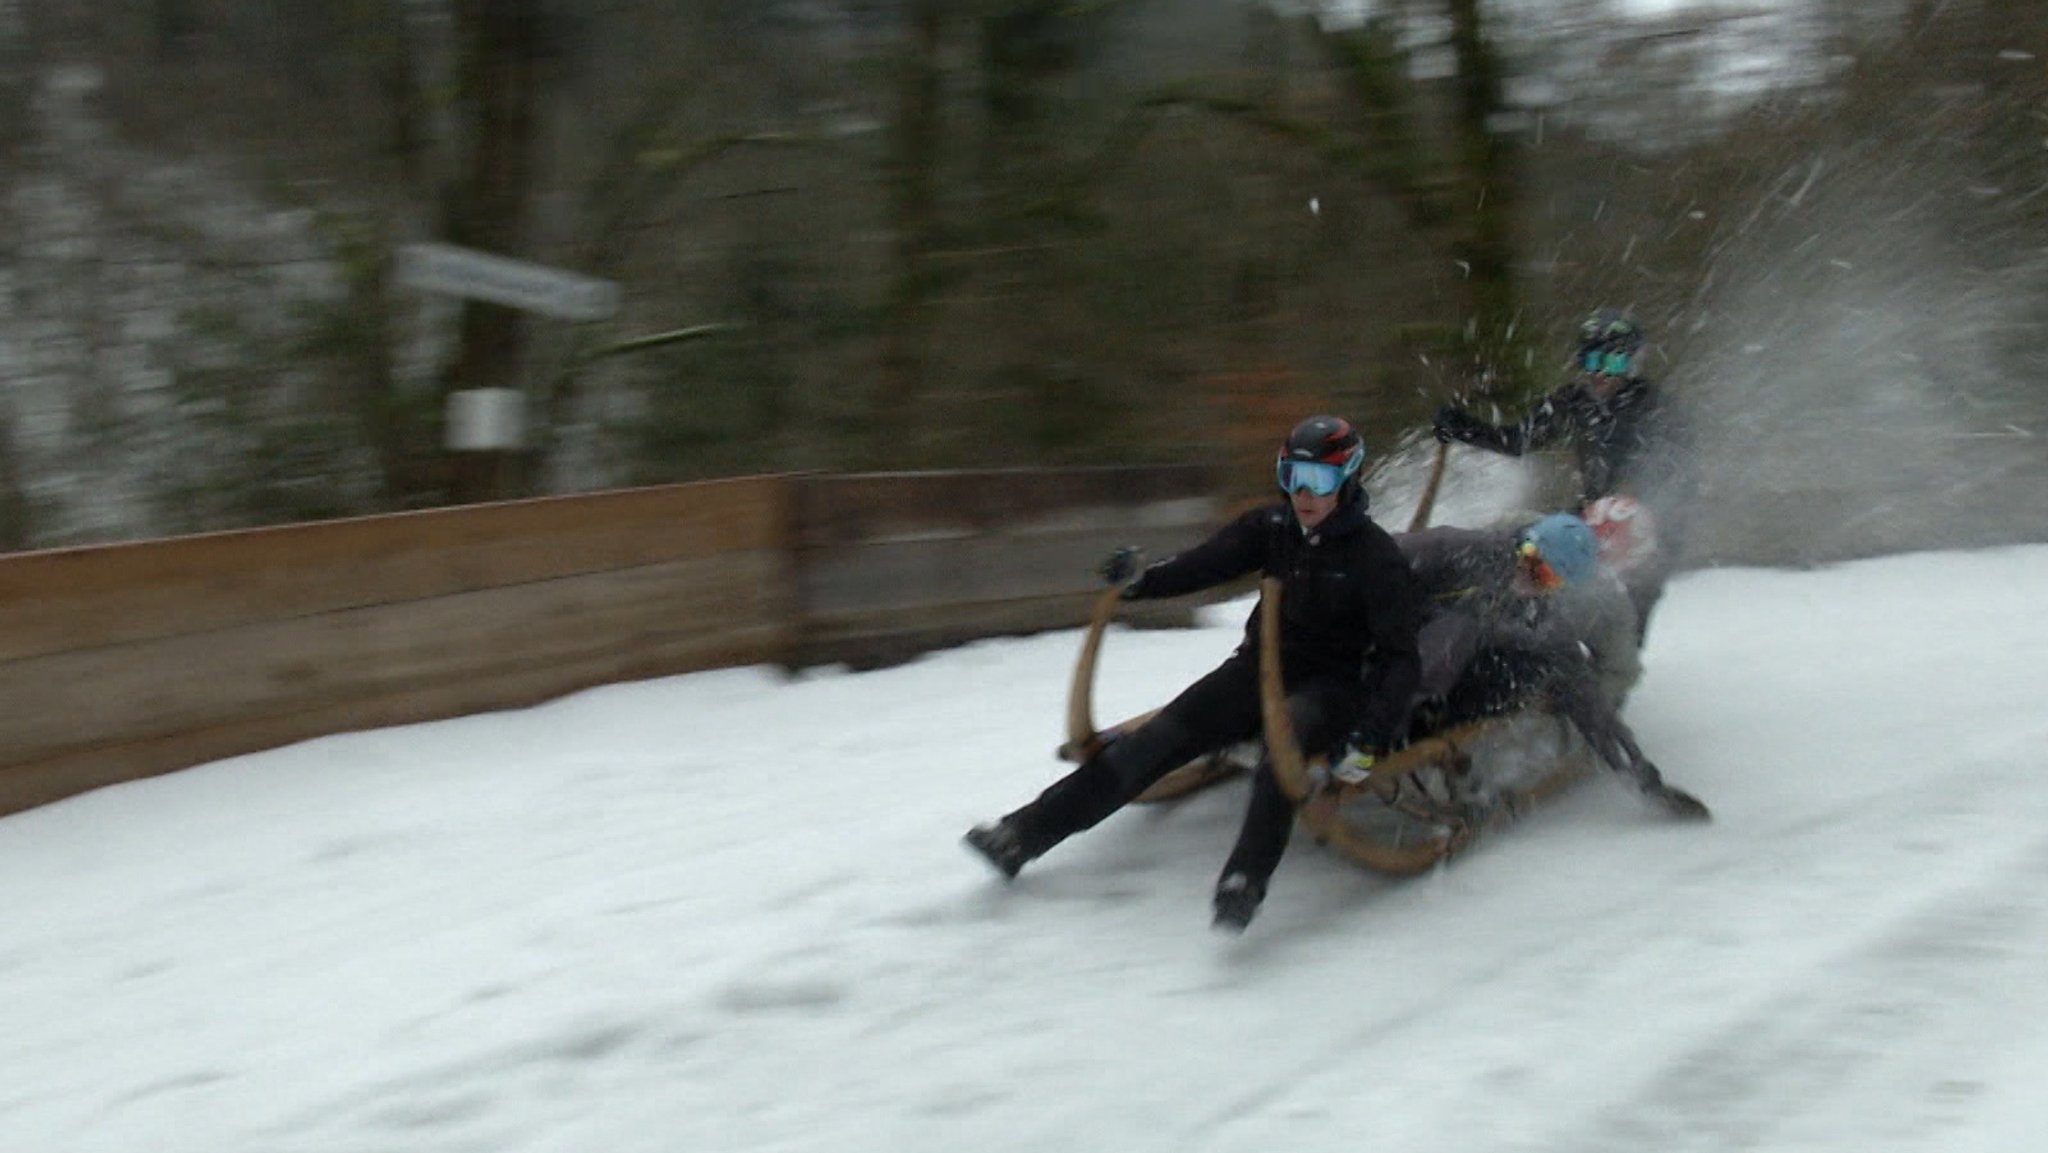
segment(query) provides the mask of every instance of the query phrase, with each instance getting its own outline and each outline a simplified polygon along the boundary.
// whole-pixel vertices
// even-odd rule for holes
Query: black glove
[[[1115,550],[1100,564],[1096,570],[1106,584],[1118,585],[1127,582],[1137,570],[1142,550],[1135,546],[1124,546]]]
[[[1658,769],[1644,758],[1636,763],[1636,781],[1644,796],[1664,809],[1668,814],[1681,820],[1708,821],[1712,819],[1710,809],[1695,796],[1664,781]]]
[[[1439,442],[1448,444],[1462,439],[1460,435],[1470,423],[1470,418],[1454,405],[1447,404],[1439,408],[1433,420],[1433,434]]]
[[[1347,785],[1358,785],[1366,781],[1378,759],[1386,754],[1385,744],[1375,735],[1361,729],[1352,733],[1329,760],[1328,783]]]
[[[1344,745],[1347,750],[1356,751],[1374,757],[1385,756],[1389,750],[1389,743],[1375,731],[1362,727],[1355,730],[1345,738]]]
[[[1378,754],[1352,746],[1344,749],[1331,763],[1328,770],[1329,781],[1343,785],[1359,785],[1367,781],[1378,758]]]
[[[1696,797],[1682,789],[1660,782],[1643,790],[1644,795],[1660,806],[1670,815],[1678,819],[1693,821],[1711,821],[1711,810]]]

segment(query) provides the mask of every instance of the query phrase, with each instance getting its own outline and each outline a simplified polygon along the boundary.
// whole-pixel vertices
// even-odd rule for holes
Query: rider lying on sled
[[[1710,815],[1704,803],[1665,782],[1617,711],[1639,673],[1634,613],[1623,587],[1599,567],[1594,532],[1576,516],[1557,512],[1519,528],[1486,531],[1445,527],[1395,535],[1429,602],[1418,642],[1423,668],[1409,727],[1411,740],[1485,718],[1540,708],[1570,721],[1605,766],[1634,782],[1644,795],[1677,816],[1702,820]]]

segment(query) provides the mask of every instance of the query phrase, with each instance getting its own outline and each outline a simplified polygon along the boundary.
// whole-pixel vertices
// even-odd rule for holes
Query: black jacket
[[[1305,534],[1285,501],[1246,512],[1200,544],[1147,568],[1132,588],[1136,598],[1173,597],[1207,589],[1256,571],[1282,582],[1281,653],[1285,682],[1292,685],[1313,677],[1362,677],[1364,706],[1353,729],[1369,742],[1383,746],[1404,722],[1420,669],[1416,637],[1423,605],[1419,584],[1393,539],[1366,515],[1363,499],[1354,487],[1340,506],[1312,533]],[[1260,609],[1253,608],[1238,655],[1257,662]]]
[[[1687,447],[1683,429],[1657,389],[1646,379],[1627,379],[1603,400],[1581,381],[1573,381],[1545,396],[1519,423],[1502,426],[1487,424],[1456,408],[1447,410],[1439,424],[1447,435],[1462,442],[1513,456],[1568,442],[1581,474],[1581,503],[1621,492],[1662,503],[1658,498],[1674,491]]]

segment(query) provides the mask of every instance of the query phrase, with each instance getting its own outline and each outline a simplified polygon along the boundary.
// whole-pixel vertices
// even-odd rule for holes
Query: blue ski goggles
[[[1626,351],[1596,348],[1585,351],[1581,357],[1580,366],[1585,372],[1612,376],[1626,376],[1631,366],[1632,354]]]
[[[1334,465],[1315,461],[1304,461],[1281,459],[1276,463],[1276,478],[1282,491],[1289,494],[1305,489],[1317,496],[1328,496],[1336,493],[1356,470],[1356,461],[1346,466]]]

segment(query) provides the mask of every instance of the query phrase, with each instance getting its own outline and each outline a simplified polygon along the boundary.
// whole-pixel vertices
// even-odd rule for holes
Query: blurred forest
[[[1507,412],[1559,380],[1575,321],[1597,304],[1630,307],[1651,332],[1651,372],[1686,400],[1715,460],[1727,534],[1794,531],[1797,515],[1867,526],[1872,540],[1975,542],[2048,514],[2048,5],[2035,0],[1757,0],[1720,3],[1157,0],[0,0],[0,548],[45,547],[772,470],[1214,461],[1257,492],[1274,438],[1307,411],[1338,410],[1391,449],[1454,395]],[[569,322],[407,288],[391,270],[401,244],[440,240],[617,281],[624,307],[603,321]],[[529,404],[529,446],[506,459],[445,450],[446,395],[479,386],[519,389]]]

